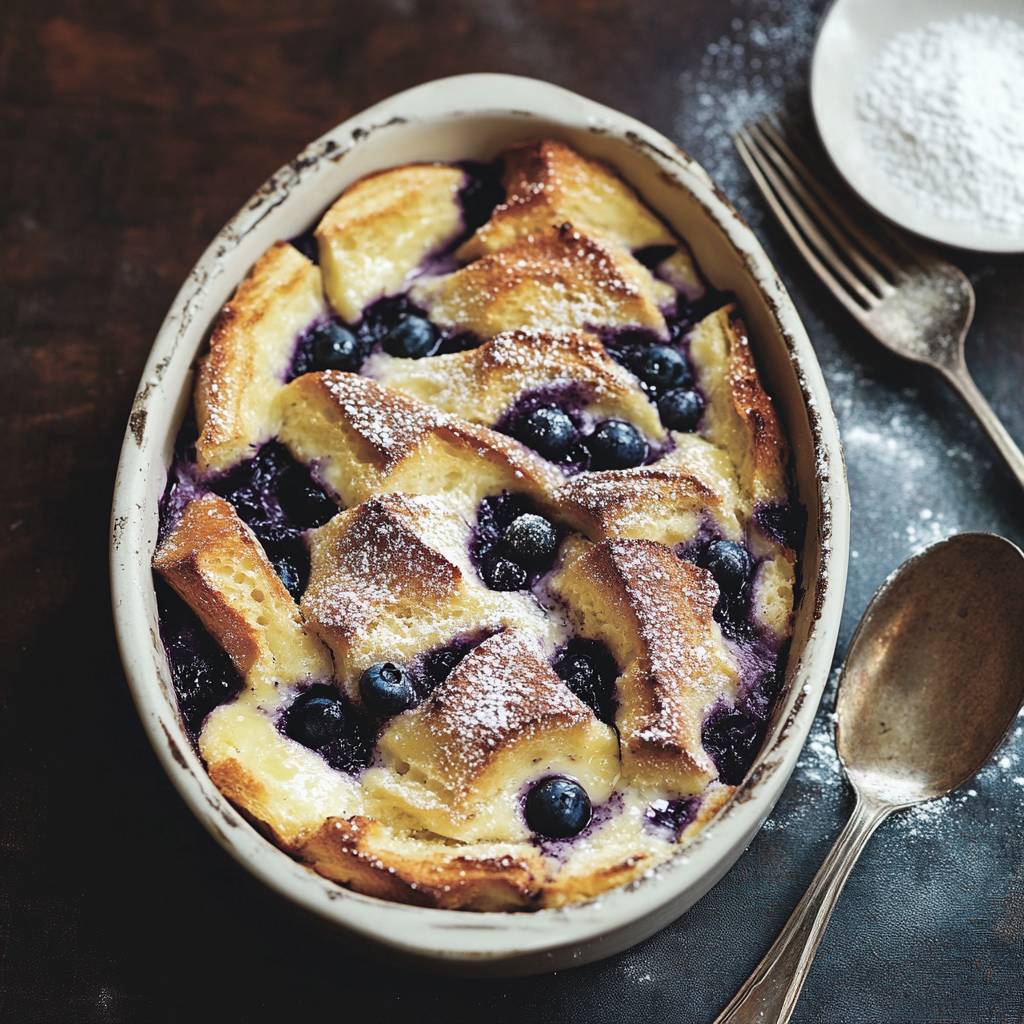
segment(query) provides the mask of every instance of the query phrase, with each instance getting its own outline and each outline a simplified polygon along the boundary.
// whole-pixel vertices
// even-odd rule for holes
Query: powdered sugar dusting
[[[920,28],[896,34],[863,73],[855,96],[858,125],[873,158],[886,177],[913,201],[943,220],[969,222],[996,232],[1012,234],[1024,229],[1024,118],[1021,114],[1021,84],[1024,80],[1024,26],[992,15],[968,13],[957,19],[933,22]]]

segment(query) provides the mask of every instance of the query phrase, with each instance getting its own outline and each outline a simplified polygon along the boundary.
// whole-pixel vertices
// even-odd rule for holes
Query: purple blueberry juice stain
[[[558,409],[567,415],[577,433],[577,440],[588,424],[584,411],[592,398],[589,390],[579,383],[563,382],[532,389],[521,393],[496,423],[493,429],[518,439],[524,421],[537,409],[551,407]],[[577,451],[578,444],[558,464],[568,472],[577,471],[586,463],[586,454]]]
[[[405,294],[380,298],[368,306],[357,324],[344,325],[355,334],[361,350],[363,361],[375,352],[380,352],[380,342],[389,331],[408,316],[426,317],[425,311],[413,304]],[[331,317],[324,317],[309,325],[298,338],[290,369],[286,375],[287,382],[314,370],[312,354],[313,333],[317,327]]]
[[[792,501],[784,503],[760,503],[755,507],[752,518],[753,522],[765,537],[780,545],[798,551],[803,547],[807,522],[806,508],[800,502]]]
[[[272,441],[265,444],[253,459],[244,462],[209,482],[210,489],[231,503],[240,518],[250,526],[263,547],[270,561],[296,601],[301,597],[309,578],[310,562],[304,536],[305,530],[323,525],[338,512],[338,507],[313,479],[307,468],[293,459],[285,447],[278,442]]]
[[[599,720],[613,727],[618,706],[615,683],[620,673],[620,669],[609,649],[600,641],[578,637],[574,637],[558,648],[552,660],[552,666],[556,673],[576,696],[590,707]]]
[[[788,639],[780,645],[775,638],[762,631],[755,641],[736,649],[740,670],[740,680],[733,703],[722,701],[710,710],[702,726],[702,744],[718,770],[720,781],[729,785],[738,785],[748,772],[763,744],[772,710],[783,683],[784,670],[790,643]]]
[[[678,842],[684,830],[695,818],[701,803],[699,796],[690,798],[659,799],[652,802],[644,812],[644,830],[673,843]]]
[[[485,497],[478,506],[476,520],[470,533],[468,548],[470,561],[485,584],[488,573],[488,565],[493,559],[503,557],[502,536],[507,527],[520,516],[538,513],[532,501],[524,495],[503,491],[500,495]],[[522,589],[532,589],[550,570],[550,566],[524,568],[525,580]],[[566,531],[556,529],[558,546],[566,535]]]
[[[676,245],[651,245],[633,251],[633,256],[653,274],[656,272],[658,265],[675,251]]]
[[[420,703],[432,694],[452,673],[458,665],[469,653],[494,634],[493,630],[482,629],[454,637],[443,645],[421,653],[411,663],[408,668]]]
[[[315,265],[319,265],[319,247],[314,233],[316,229],[316,224],[304,232],[288,240],[292,246]]]
[[[229,657],[204,627],[194,611],[154,572],[154,586],[158,603],[160,634],[170,667],[172,680],[182,721],[194,748],[206,716],[219,705],[234,699],[243,687],[243,681]]]

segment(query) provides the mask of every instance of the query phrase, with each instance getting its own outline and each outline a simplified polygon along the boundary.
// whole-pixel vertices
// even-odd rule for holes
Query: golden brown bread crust
[[[741,489],[746,498],[748,515],[757,503],[786,501],[788,492],[786,472],[790,451],[773,404],[760,382],[750,347],[744,322],[737,316],[735,306],[731,305],[710,314],[695,327],[690,336],[690,351],[697,369],[698,381],[708,400],[701,431],[708,439],[726,449],[736,465]]]
[[[351,324],[361,319],[363,308],[375,299],[398,291],[407,274],[419,265],[428,254],[456,236],[464,224],[458,194],[466,178],[460,168],[439,164],[411,164],[367,175],[349,187],[325,214],[316,230],[325,287],[332,306]]]
[[[229,655],[240,674],[246,675],[267,648],[265,632],[258,627],[246,604],[225,598],[223,565],[248,564],[250,580],[246,581],[252,593],[260,594],[257,603],[269,602],[280,608],[295,607],[292,598],[273,569],[256,537],[227,501],[214,495],[208,495],[190,503],[185,509],[179,524],[167,537],[154,556],[153,566],[197,614],[205,627]]]
[[[639,785],[661,784],[682,796],[699,792],[719,774],[701,743],[701,727],[706,713],[716,701],[732,696],[738,672],[722,645],[720,629],[711,615],[720,593],[710,573],[676,556],[669,548],[649,540],[617,540],[592,545],[580,541],[566,558],[566,566],[553,580],[553,588],[566,600],[579,633],[606,643],[624,670],[618,681],[619,710],[616,715],[625,777]]]
[[[540,499],[562,480],[559,470],[505,435],[455,417],[383,384],[355,374],[328,371],[301,376],[285,387],[277,400],[282,424],[279,437],[300,462],[317,464],[322,480],[340,495],[345,505],[354,505],[374,495],[397,491],[433,495],[460,491],[474,508],[482,496],[513,488]]]
[[[318,873],[364,894],[403,903],[447,909],[498,911],[520,909],[536,904],[543,880],[543,861],[538,852],[522,845],[497,850],[492,856],[458,848],[417,852],[413,857],[387,847],[387,830],[373,818],[357,817],[348,820],[333,818],[325,822],[321,830],[303,844],[298,855]]]
[[[540,609],[522,594],[487,590],[469,564],[467,551],[470,527],[462,516],[437,498],[396,493],[369,499],[339,515],[311,535],[311,575],[300,605],[306,619],[334,653],[336,679],[347,687],[352,700],[360,704],[357,676],[373,662],[413,657],[425,650],[442,646],[457,635],[521,625],[542,636],[548,629]]]
[[[504,163],[503,182],[507,199],[494,210],[490,219],[457,251],[460,259],[471,260],[506,247],[525,235],[568,222],[583,230],[599,230],[627,249],[677,245],[677,240],[667,227],[640,202],[634,191],[607,165],[581,155],[562,142],[550,138],[516,144],[499,155]]]
[[[666,436],[655,408],[638,385],[634,377],[608,356],[599,339],[585,332],[516,330],[498,335],[473,350],[413,360],[381,355],[373,358],[365,369],[368,374],[384,383],[467,420],[489,426],[495,425],[523,393],[557,384],[567,384],[596,419],[615,416],[629,420],[650,437],[661,441]]]
[[[195,405],[199,434],[196,458],[201,469],[221,470],[253,454],[276,430],[270,411],[274,397],[281,386],[292,357],[298,335],[318,317],[326,313],[319,269],[287,242],[276,242],[259,260],[222,311],[212,331],[209,353],[200,361],[195,390]]]
[[[484,339],[514,329],[556,330],[619,327],[646,328],[665,338],[668,332],[659,305],[675,299],[675,291],[663,282],[656,282],[648,270],[625,250],[596,231],[585,232],[567,224],[528,235],[450,275],[414,286],[409,293],[413,300],[427,309],[432,320],[444,329],[473,331]]]
[[[735,487],[731,479],[718,472],[719,453],[693,436],[685,439],[677,435],[677,448],[653,464],[627,469],[580,474],[571,478],[555,493],[553,503],[560,520],[592,540],[644,538],[669,546],[692,540],[699,528],[707,522],[715,523],[725,538],[738,539],[742,534],[734,512]]]

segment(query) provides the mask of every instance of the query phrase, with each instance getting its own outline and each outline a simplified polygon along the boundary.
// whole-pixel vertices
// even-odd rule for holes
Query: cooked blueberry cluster
[[[525,589],[552,566],[563,536],[551,522],[534,511],[528,498],[505,493],[499,496],[484,499],[478,509],[477,522],[470,544],[470,554],[482,579],[490,589],[500,591],[516,591]]]
[[[300,599],[309,577],[309,556],[302,535],[305,530],[323,525],[337,513],[337,506],[312,478],[307,468],[293,459],[284,446],[275,441],[264,445],[254,458],[243,463],[211,484],[211,489],[229,501],[241,519],[249,525],[260,541],[278,575],[295,600]]]
[[[291,738],[320,754],[335,769],[347,772],[356,772],[366,767],[369,762],[375,730],[345,701],[334,687],[317,684],[297,697],[285,714],[283,722],[284,732]]]

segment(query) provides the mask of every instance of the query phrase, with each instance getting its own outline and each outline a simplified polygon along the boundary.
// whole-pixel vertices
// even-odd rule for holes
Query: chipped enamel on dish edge
[[[272,177],[215,238],[186,280],[159,331],[134,402],[119,464],[111,523],[111,570],[115,624],[124,665],[141,718],[164,769],[194,813],[227,851],[276,893],[390,956],[448,972],[514,975],[556,970],[606,957],[651,936],[689,908],[727,872],[766,819],[794,769],[828,677],[840,623],[849,545],[849,499],[838,429],[815,353],[784,286],[748,227],[700,167],[659,133],[623,114],[547,83],[515,76],[480,74],[437,80],[387,99],[328,132]],[[150,563],[156,540],[157,510],[177,430],[190,398],[193,361],[218,311],[266,247],[305,230],[346,186],[364,173],[415,160],[488,157],[509,142],[550,133],[614,164],[651,206],[688,239],[705,274],[720,288],[737,292],[766,388],[775,397],[797,458],[797,490],[810,515],[803,561],[805,595],[799,608],[787,677],[764,748],[730,803],[681,853],[636,883],[581,904],[529,913],[491,914],[421,908],[383,901],[343,889],[292,860],[250,826],[211,782],[183,731],[159,634]]]

